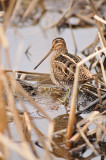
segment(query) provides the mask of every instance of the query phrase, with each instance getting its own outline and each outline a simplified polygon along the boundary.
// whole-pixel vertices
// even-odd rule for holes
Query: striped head
[[[53,51],[57,51],[58,50],[57,54],[58,52],[60,55],[62,50],[64,54],[65,53],[66,53],[67,50],[65,40],[64,39],[59,37],[60,38],[55,38],[52,42],[52,46],[50,50],[47,54],[38,64],[39,65],[35,65],[37,66],[33,69],[35,69],[48,57]],[[65,51],[65,52],[64,53],[64,51]]]
[[[54,39],[52,42],[52,46],[51,50],[54,51],[64,47],[65,49],[66,47],[66,43],[64,39],[59,37],[59,38]]]

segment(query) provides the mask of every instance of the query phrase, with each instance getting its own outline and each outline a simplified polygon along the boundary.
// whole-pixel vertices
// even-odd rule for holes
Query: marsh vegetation
[[[106,153],[106,9],[106,4],[105,0],[88,0],[90,1],[82,0],[78,1],[68,0],[67,2],[64,0],[43,0],[31,0],[13,0],[9,1],[5,0],[0,2],[0,81],[0,160],[13,159],[26,159],[31,160],[40,159],[45,160],[49,159],[58,160],[83,159],[87,160],[94,159],[105,159]],[[71,94],[67,99],[65,103],[60,102],[65,98],[66,90],[55,85],[50,78],[49,58],[36,70],[33,70],[34,66],[42,59],[46,52],[50,49],[52,40],[57,37],[65,38],[69,52],[82,57],[82,61],[76,64],[75,78]],[[78,84],[79,69],[82,64],[86,64],[88,69],[92,72],[95,77],[94,81],[86,82],[80,88]]]

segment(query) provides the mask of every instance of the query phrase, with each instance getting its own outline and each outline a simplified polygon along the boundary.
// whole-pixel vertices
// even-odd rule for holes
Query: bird
[[[50,59],[50,76],[53,83],[57,86],[63,88],[67,90],[70,90],[73,86],[77,63],[78,63],[83,60],[79,57],[79,56],[68,53],[68,52],[65,40],[63,38],[59,37],[57,38],[55,38],[52,42],[52,46],[50,50],[47,54],[38,64],[34,69],[35,69],[50,55],[53,51],[53,54]],[[80,67],[79,72],[78,81],[80,85],[83,84],[88,81],[95,78],[94,77],[93,75],[84,63]]]

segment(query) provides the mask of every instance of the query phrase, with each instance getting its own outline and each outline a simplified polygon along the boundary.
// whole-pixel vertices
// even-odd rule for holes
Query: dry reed
[[[44,150],[44,154],[42,158],[43,160],[50,159],[54,159],[50,152],[50,148],[52,140],[52,136],[58,133],[53,133],[54,124],[52,120],[48,114],[39,106],[33,98],[29,96],[19,83],[16,80],[13,71],[6,70],[2,67],[0,67],[0,159],[8,159],[10,155],[10,150],[11,150],[24,159],[32,160],[41,158],[36,149],[36,148],[31,139],[31,133],[32,128],[39,141],[42,145]],[[81,136],[86,143],[81,147],[88,145],[97,156],[99,153],[95,148],[93,144],[91,144],[88,138],[89,135],[96,134],[96,144],[105,137],[106,130],[104,125],[105,113],[94,112],[84,119],[76,124],[77,128],[77,133],[73,136],[73,130],[75,123],[76,100],[77,100],[78,77],[80,66],[89,60],[98,56],[98,61],[100,64],[102,72],[103,81],[104,87],[106,84],[106,78],[104,66],[101,57],[102,51],[106,56],[106,42],[104,38],[104,34],[101,26],[106,23],[102,18],[98,16],[95,8],[91,0],[89,0],[91,6],[94,13],[90,15],[88,13],[84,16],[78,13],[73,15],[72,4],[74,9],[73,1],[70,1],[68,8],[62,13],[60,19],[52,24],[46,26],[46,30],[48,28],[57,27],[61,24],[69,20],[70,17],[74,16],[80,19],[79,25],[81,21],[83,21],[91,25],[95,25],[95,21],[91,19],[93,15],[96,20],[98,31],[98,36],[103,48],[93,53],[87,57],[77,64],[74,83],[71,103],[70,108],[70,112],[68,124],[67,131],[66,144],[68,148],[72,148],[72,143],[73,141],[77,142]],[[1,3],[5,10],[4,21],[0,28],[0,65],[2,65],[2,56],[1,47],[5,53],[5,58],[8,66],[11,66],[10,55],[8,40],[6,36],[5,32],[9,25],[13,23],[16,17],[21,6],[22,1],[15,1],[11,0],[7,8],[5,6],[5,1]],[[32,120],[30,115],[28,114],[26,104],[22,101],[22,97],[23,97],[44,116],[48,120],[49,124],[48,129],[48,133],[45,135],[43,134]],[[40,0],[36,1],[34,0],[30,2],[30,6],[25,9],[21,21],[28,17],[31,13],[33,9],[36,9],[39,5],[42,6],[42,9],[45,10],[44,4]],[[7,109],[11,112],[17,134],[21,143],[19,144],[14,142],[12,135],[12,131],[9,126],[10,118],[7,113]],[[29,72],[17,71],[19,74],[33,75],[36,76],[36,80],[39,79],[38,74]],[[23,117],[19,112],[16,101],[15,102],[15,97],[17,97],[23,111]],[[88,127],[92,124],[96,125],[95,129],[88,131]],[[100,89],[98,89],[98,96],[100,102],[102,105],[102,101],[100,93]],[[40,77],[42,75],[42,80],[45,76],[49,78],[51,77],[47,74],[45,75],[39,73]],[[96,5],[98,9],[103,2],[102,1],[100,5],[99,1]],[[75,47],[77,50],[75,39],[73,35]],[[9,75],[8,72],[13,72]],[[72,29],[73,26],[69,25]],[[98,88],[98,82],[96,87]],[[99,117],[100,121],[97,121]],[[71,9],[71,14],[69,13]],[[99,128],[99,130],[96,129]]]
[[[84,64],[84,63],[97,55],[99,55],[99,60],[102,66],[103,67],[103,65],[100,58],[100,53],[102,53],[101,49],[100,52],[98,51],[87,57],[83,60],[77,64],[77,66],[76,70],[74,83],[73,88],[72,98],[70,108],[70,112],[68,124],[67,131],[67,135],[66,139],[68,140],[72,137],[74,125],[75,123],[75,115],[76,105],[77,95],[78,81],[79,69],[82,64]],[[106,52],[106,45],[103,34],[101,28],[100,23],[97,19],[96,23],[97,22],[98,31],[99,31],[101,39],[100,37],[100,41],[102,41],[103,49],[104,52]],[[96,11],[92,1],[90,0],[89,0],[94,13],[95,15],[96,13]],[[103,76],[105,84],[106,84],[106,80],[105,82],[106,77],[104,69],[105,68],[102,68]],[[68,144],[70,143],[68,143],[66,144],[68,148],[71,148],[72,147],[72,143]],[[98,90],[98,94],[100,101],[101,104],[102,102],[99,90]],[[96,87],[98,88],[98,86]],[[96,151],[95,152],[96,154]]]

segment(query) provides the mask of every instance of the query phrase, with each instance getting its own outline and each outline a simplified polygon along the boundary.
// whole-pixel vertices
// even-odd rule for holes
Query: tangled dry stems
[[[0,155],[1,159],[8,159],[9,153],[9,148],[15,152],[20,155],[24,159],[40,159],[35,147],[31,139],[31,131],[33,127],[34,132],[37,136],[43,147],[45,152],[44,153],[43,160],[48,158],[53,159],[53,158],[49,150],[51,145],[52,136],[58,133],[53,133],[54,124],[52,120],[44,110],[37,104],[33,98],[29,96],[23,88],[17,83],[15,79],[14,74],[9,75],[3,68],[0,68],[0,146],[1,144],[0,150],[1,154]],[[78,141],[81,136],[89,147],[90,147],[97,156],[99,153],[95,147],[96,146],[91,144],[88,138],[89,135],[96,134],[96,144],[104,139],[106,131],[105,124],[104,119],[105,121],[105,112],[103,113],[95,112],[91,113],[88,117],[77,123],[76,125],[78,129],[77,133],[73,136],[73,127],[75,123],[75,114],[77,94],[78,82],[78,77],[79,69],[80,65],[93,58],[94,57],[98,56],[98,62],[100,62],[103,78],[103,82],[106,86],[106,78],[104,66],[101,57],[102,53],[106,54],[106,42],[104,38],[104,34],[101,26],[106,23],[106,21],[101,18],[97,15],[94,7],[91,0],[89,0],[94,13],[94,17],[96,21],[98,29],[98,36],[100,41],[102,45],[102,49],[98,50],[90,55],[84,59],[79,63],[78,63],[76,71],[72,97],[70,108],[70,113],[67,131],[67,136],[68,144],[70,147],[70,142],[74,141]],[[11,1],[11,5],[8,9],[5,15],[4,22],[4,26],[0,26],[0,39],[1,45],[5,52],[8,66],[12,66],[9,59],[10,52],[9,54],[9,46],[8,41],[5,34],[5,31],[10,23],[12,23],[16,16],[21,4],[21,0],[20,1]],[[40,131],[36,125],[31,119],[27,111],[27,109],[21,97],[25,97],[38,111],[42,113],[42,115],[47,118],[49,123],[48,132],[46,136]],[[16,130],[18,135],[21,142],[20,144],[15,144],[11,133],[13,133],[9,127],[9,118],[7,112],[8,107],[13,116],[13,120],[15,123]],[[55,23],[46,27],[48,28],[57,26],[64,18],[68,19],[70,17],[69,13],[72,6],[73,1],[70,1],[70,4],[67,9],[62,15],[60,19]],[[38,2],[40,4],[41,1],[35,1],[33,0],[28,7],[25,12],[23,18],[27,17],[33,8],[33,3],[37,7]],[[15,101],[15,96],[17,96],[22,108],[24,112],[23,116],[20,115],[18,109],[17,105]],[[91,130],[87,130],[92,123],[96,125],[95,129]],[[94,20],[92,21],[88,17],[87,22],[94,24]],[[77,15],[81,20],[86,18],[81,15]],[[0,59],[1,65],[2,63],[2,59]],[[47,138],[45,143],[44,138]],[[100,94],[98,94],[98,95],[100,99]],[[17,4],[15,6],[14,2]]]

